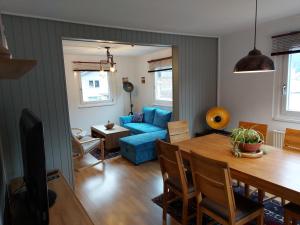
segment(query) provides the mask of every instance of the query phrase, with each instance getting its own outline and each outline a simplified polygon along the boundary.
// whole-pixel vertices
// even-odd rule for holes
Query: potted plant
[[[233,129],[231,136],[232,143],[235,149],[237,146],[239,150],[243,152],[255,152],[260,149],[260,148],[264,141],[263,135],[259,132],[255,130],[252,128],[248,129],[244,128],[240,127],[242,128],[237,128]]]

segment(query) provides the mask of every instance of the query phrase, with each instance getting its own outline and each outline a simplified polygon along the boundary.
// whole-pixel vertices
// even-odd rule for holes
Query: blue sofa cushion
[[[166,129],[167,128],[167,124],[170,120],[171,118],[172,112],[165,110],[160,109],[156,109],[154,117],[153,124],[154,125],[163,129]]]
[[[120,122],[120,126],[124,126],[124,124],[129,123],[133,122],[132,121],[133,115],[128,115],[130,116],[121,116],[119,120]]]
[[[125,142],[125,143],[136,147],[139,146],[154,142],[158,139],[165,140],[167,136],[167,131],[165,130],[160,130],[162,131],[147,133],[136,135],[120,138],[120,142]]]
[[[154,115],[155,115],[156,108],[150,107],[144,107],[143,110],[144,118],[144,122],[146,123],[153,124]]]
[[[140,164],[140,163],[156,159],[157,155],[155,147],[155,142],[158,138],[159,139],[165,140],[167,136],[167,132],[166,130],[162,130],[162,131],[140,134],[132,136],[125,137],[120,139],[121,155],[126,158],[132,162],[136,164]]]
[[[133,134],[137,134],[153,132],[164,130],[162,128],[155,126],[151,124],[145,123],[127,123],[123,125],[126,128],[131,130]]]

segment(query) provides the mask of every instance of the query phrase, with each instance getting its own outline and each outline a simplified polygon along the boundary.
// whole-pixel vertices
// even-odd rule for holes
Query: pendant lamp
[[[28,72],[35,66],[37,62],[36,60],[18,59],[14,59],[8,49],[6,38],[4,34],[4,27],[2,23],[2,17],[0,14],[0,33],[1,31],[0,39],[1,37],[0,44],[0,79],[17,79],[19,78],[27,72]]]
[[[256,0],[255,17],[255,23],[254,44],[254,49],[249,52],[248,55],[241,59],[237,62],[234,69],[234,73],[254,73],[267,72],[271,72],[275,70],[275,68],[273,60],[267,56],[262,54],[260,50],[256,49],[256,43],[257,23],[257,0]]]
[[[106,48],[107,58],[106,60],[100,60],[100,72],[103,71],[104,71],[103,65],[107,65],[109,66],[109,70],[107,70],[113,73],[116,72],[116,63],[114,61],[113,56],[110,52],[110,47],[104,47]]]

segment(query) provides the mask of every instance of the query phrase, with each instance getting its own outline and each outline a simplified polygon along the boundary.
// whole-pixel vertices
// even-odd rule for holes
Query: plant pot
[[[239,149],[243,152],[255,152],[260,149],[260,148],[262,144],[262,143],[251,144],[249,143],[240,143],[239,145]]]

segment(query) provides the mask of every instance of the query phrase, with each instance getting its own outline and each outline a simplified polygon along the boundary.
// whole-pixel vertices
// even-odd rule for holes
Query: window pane
[[[289,55],[288,75],[287,94],[287,103],[286,107],[287,111],[299,111],[300,113],[300,53],[296,53],[298,54],[293,54]]]
[[[155,98],[156,100],[165,101],[172,101],[172,70],[167,70],[165,71],[155,72]]]
[[[92,102],[105,101],[110,100],[110,94],[109,83],[108,74],[107,72],[89,71],[82,71],[80,74],[81,81],[82,95],[83,102]]]

